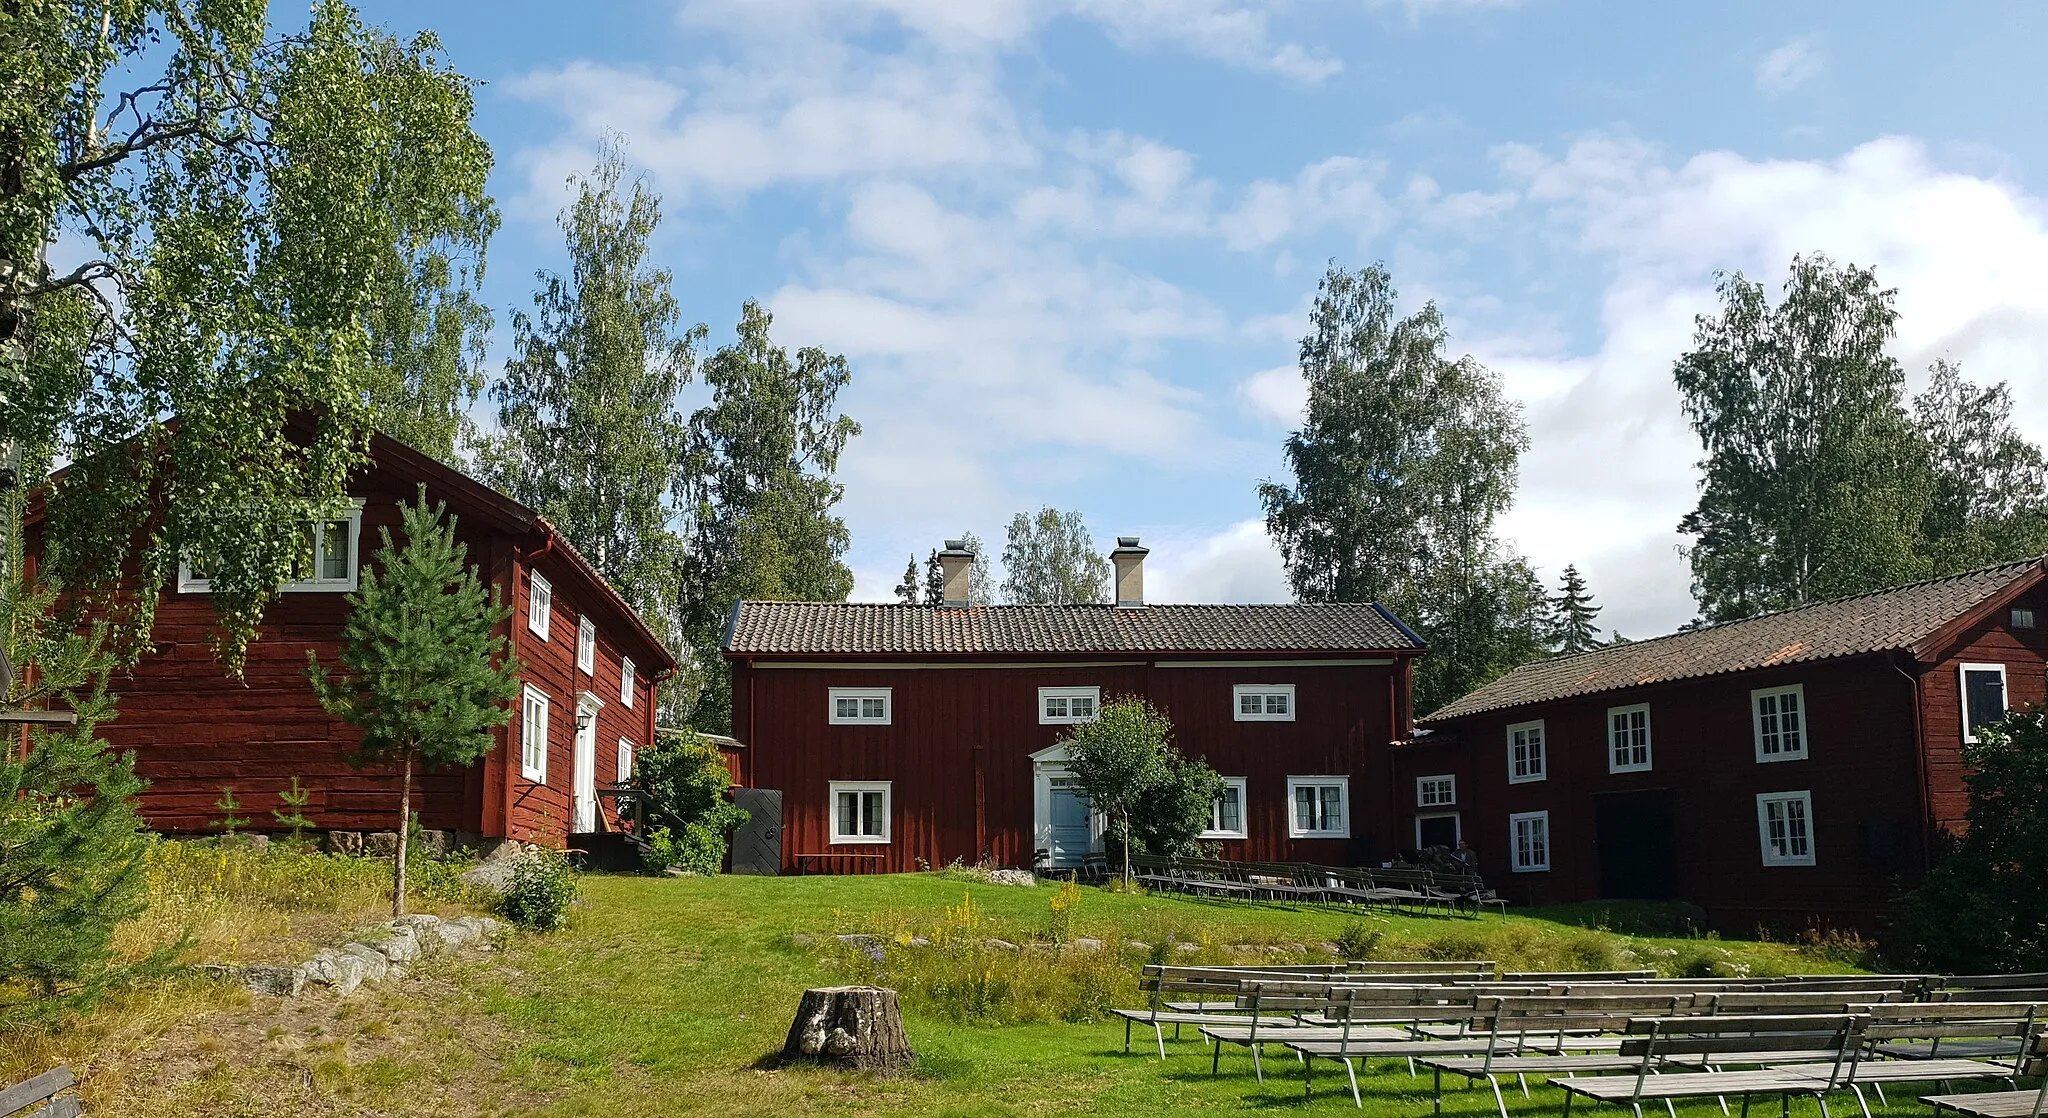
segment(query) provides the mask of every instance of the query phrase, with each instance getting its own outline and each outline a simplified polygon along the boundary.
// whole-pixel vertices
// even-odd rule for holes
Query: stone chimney
[[[963,608],[971,605],[972,568],[976,557],[974,552],[966,548],[964,540],[947,540],[943,551],[938,554],[942,577],[942,608]]]
[[[1141,608],[1145,606],[1143,587],[1143,562],[1150,549],[1139,546],[1139,537],[1117,537],[1118,547],[1109,554],[1114,570],[1114,590],[1116,605],[1120,608]]]

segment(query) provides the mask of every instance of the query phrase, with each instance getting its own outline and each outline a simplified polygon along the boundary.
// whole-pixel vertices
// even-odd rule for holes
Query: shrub
[[[693,822],[676,829],[657,827],[648,836],[649,849],[643,854],[643,866],[650,872],[659,874],[674,870],[704,875],[720,873],[727,845],[726,835],[700,822]]]
[[[1360,920],[1353,920],[1338,932],[1333,941],[1345,961],[1371,959],[1385,935],[1385,931]]]
[[[1049,938],[1056,944],[1064,945],[1071,939],[1074,910],[1078,907],[1082,899],[1081,890],[1075,882],[1068,880],[1060,885],[1048,903],[1049,911]]]
[[[662,731],[655,742],[636,756],[631,783],[645,794],[644,810],[650,845],[666,830],[662,853],[646,858],[647,869],[659,873],[673,867],[708,874],[719,873],[728,844],[727,832],[746,821],[749,815],[726,798],[733,782],[723,756],[710,740],[692,731]]]
[[[577,898],[578,888],[573,870],[562,852],[544,848],[519,860],[515,867],[506,893],[500,904],[500,912],[515,925],[529,930],[546,931],[558,929],[566,924],[569,911]]]

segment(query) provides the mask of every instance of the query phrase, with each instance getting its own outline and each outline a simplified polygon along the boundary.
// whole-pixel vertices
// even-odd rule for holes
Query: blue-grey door
[[[1092,845],[1090,804],[1086,794],[1072,784],[1070,778],[1055,777],[1050,780],[1048,863],[1056,867],[1078,867]]]

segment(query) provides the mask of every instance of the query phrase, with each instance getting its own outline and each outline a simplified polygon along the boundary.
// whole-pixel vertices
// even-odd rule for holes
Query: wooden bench
[[[23,1082],[0,1090],[0,1118],[15,1114],[30,1107],[38,1107],[22,1118],[78,1118],[82,1113],[81,1103],[75,1092],[76,1081],[68,1066],[60,1066]]]
[[[1485,1079],[1494,1093],[1501,1118],[1508,1118],[1499,1078],[1514,1075],[1527,1098],[1526,1076],[1633,1071],[1639,1061],[1610,1051],[1584,1051],[1609,1048],[1602,1034],[1625,1025],[1630,1018],[1648,1015],[1673,1018],[1691,1005],[1690,994],[1659,992],[1630,996],[1557,997],[1513,997],[1502,1000],[1494,1020],[1495,1037],[1512,1039],[1518,1047],[1512,1052],[1495,1047],[1483,1055],[1425,1057],[1418,1062],[1433,1071],[1434,1113],[1441,1114],[1442,1081],[1445,1071],[1472,1081]]]
[[[792,856],[797,875],[802,876],[821,870],[829,863],[843,860],[842,872],[877,872],[886,855],[873,853],[819,852],[815,853],[797,853]]]
[[[1933,1107],[1938,1117],[1943,1109],[1968,1118],[2044,1118],[2044,1104],[2048,1104],[2048,1035],[2035,1037],[2031,1050],[2033,1054],[2020,1070],[2026,1075],[2043,1079],[2041,1086],[2033,1091],[2013,1091],[1925,1096],[1919,1100]]]
[[[1568,1117],[1574,1097],[1627,1106],[1640,1118],[1643,1102],[1696,1098],[1718,1098],[1739,1093],[1743,1101],[1743,1118],[1747,1118],[1752,1095],[1780,1095],[1786,1114],[1793,1094],[1814,1097],[1826,1115],[1825,1096],[1842,1082],[1858,1047],[1866,1017],[1847,1015],[1693,1016],[1629,1020],[1619,1056],[1635,1058],[1634,1074],[1550,1079],[1549,1085],[1565,1091],[1564,1114]],[[1817,1049],[1833,1052],[1833,1063],[1756,1071],[1661,1073],[1663,1065],[1674,1057],[1778,1051],[1803,1054]]]
[[[1164,1025],[1174,1025],[1177,1037],[1181,1025],[1242,1024],[1248,1019],[1233,1010],[1242,984],[1247,976],[1239,972],[1213,973],[1175,973],[1149,965],[1139,980],[1140,991],[1149,995],[1149,1005],[1141,1009],[1110,1009],[1110,1015],[1125,1019],[1125,1052],[1129,1053],[1133,1025],[1147,1025],[1153,1027],[1160,1060],[1166,1057]],[[1195,994],[1199,1000],[1221,997],[1228,998],[1233,1009],[1209,1008],[1193,1011],[1171,1009],[1165,1002],[1167,994]],[[1282,1026],[1294,1024],[1292,1016],[1266,1017],[1261,1023]],[[1278,979],[1299,976],[1275,975]]]

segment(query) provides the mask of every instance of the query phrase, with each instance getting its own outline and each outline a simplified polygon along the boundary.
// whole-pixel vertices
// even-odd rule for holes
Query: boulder
[[[365,835],[363,851],[367,856],[381,858],[391,858],[396,856],[398,836],[395,832],[374,832]]]
[[[1174,945],[1176,951],[1185,954],[1189,954],[1198,952],[1202,949],[1200,944],[1191,942],[1182,942]]]
[[[363,959],[353,955],[337,954],[333,964],[335,977],[332,984],[338,993],[345,996],[361,985],[366,976],[367,967]]]
[[[989,872],[988,879],[991,884],[1013,886],[1034,887],[1037,883],[1035,877],[1030,871],[1015,869],[996,869]]]
[[[1070,945],[1075,951],[1092,952],[1101,951],[1104,947],[1103,941],[1096,938],[1083,937],[1072,940]]]
[[[459,879],[464,884],[500,893],[509,890],[515,868],[521,862],[534,856],[533,850],[519,843],[509,841],[500,844],[488,852],[477,866],[461,875]]]
[[[1021,950],[1018,944],[1003,939],[991,937],[983,941],[986,947],[993,950],[1012,952]]]
[[[306,978],[304,968],[293,966],[260,965],[243,968],[242,973],[243,983],[254,993],[282,996],[297,996],[303,988]]]
[[[434,857],[445,857],[453,845],[453,831],[438,829],[422,830],[416,837],[415,844],[421,853]]]
[[[413,932],[410,928],[402,927],[393,930],[393,934],[383,942],[377,945],[377,949],[393,964],[410,962],[420,958],[423,953],[420,939]]]
[[[363,980],[375,982],[386,978],[391,968],[390,959],[380,951],[362,943],[348,943],[341,949],[341,953],[357,958],[363,965]]]
[[[456,950],[480,938],[481,933],[472,927],[454,922],[443,922],[426,927],[422,942],[438,942],[439,946],[448,950]]]
[[[331,830],[325,833],[324,846],[326,853],[353,856],[361,856],[364,849],[364,837],[361,831],[339,831]]]

